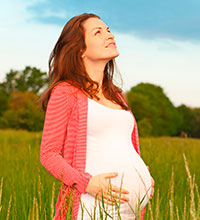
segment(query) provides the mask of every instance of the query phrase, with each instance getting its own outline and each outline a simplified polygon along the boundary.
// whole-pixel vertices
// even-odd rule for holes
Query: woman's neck
[[[101,88],[103,81],[104,75],[104,71],[106,64],[106,62],[105,61],[93,62],[88,60],[84,62],[85,64],[86,71],[91,79],[100,84],[99,85]]]

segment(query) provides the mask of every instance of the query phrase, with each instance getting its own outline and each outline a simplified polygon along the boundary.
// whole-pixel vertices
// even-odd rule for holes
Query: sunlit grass
[[[54,179],[41,165],[39,160],[41,133],[32,133],[24,131],[5,130],[0,132],[0,219],[45,219],[47,220],[52,219],[55,213],[55,206],[60,186],[60,182]],[[190,139],[163,137],[161,138],[140,138],[140,144],[142,157],[146,164],[150,167],[150,171],[155,181],[155,192],[153,198],[146,207],[145,219],[179,219],[183,220],[194,219],[200,219],[200,197],[199,193],[200,187],[200,171],[199,167],[200,149],[200,140],[196,139]],[[106,209],[106,204],[102,202],[97,201],[97,205],[101,207],[100,217],[95,216],[93,211],[92,219],[105,219]],[[135,218],[140,219],[139,214]]]

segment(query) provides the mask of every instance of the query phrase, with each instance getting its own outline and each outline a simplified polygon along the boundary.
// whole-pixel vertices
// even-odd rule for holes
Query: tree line
[[[139,132],[141,136],[178,136],[182,135],[192,137],[200,137],[200,108],[192,108],[187,106],[183,104],[177,107],[175,107],[168,97],[165,94],[162,88],[159,86],[148,83],[141,83],[136,86],[131,88],[126,94],[127,99],[130,107],[135,116],[138,123]]]
[[[181,105],[176,108],[166,95],[161,87],[150,83],[140,83],[125,93],[128,103],[137,121],[140,136],[178,136],[182,134],[191,137],[200,137],[200,108],[192,108],[185,105]],[[44,118],[44,114],[39,103],[39,98],[42,93],[48,86],[48,77],[46,72],[43,72],[39,69],[34,67],[26,66],[25,69],[20,71],[12,70],[6,74],[4,81],[0,83],[0,128],[4,128],[25,129],[31,131],[41,131],[43,128]]]

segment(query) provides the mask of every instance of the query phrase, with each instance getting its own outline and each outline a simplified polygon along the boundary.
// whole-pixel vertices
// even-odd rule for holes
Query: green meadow
[[[41,166],[39,157],[40,151],[41,132],[33,132],[9,130],[0,130],[0,219],[5,220],[11,219],[15,220],[44,219],[48,220],[53,218],[57,196],[60,186],[60,182],[56,180]],[[145,219],[171,219],[186,219],[200,219],[200,171],[199,167],[200,163],[200,139],[172,137],[159,137],[155,138],[140,138],[140,145],[142,158],[149,167],[155,182],[155,192],[153,198],[146,207]]]

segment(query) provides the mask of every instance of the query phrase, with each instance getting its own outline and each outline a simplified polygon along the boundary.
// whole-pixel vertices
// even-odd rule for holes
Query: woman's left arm
[[[90,179],[92,176],[88,173],[79,171],[71,166],[63,156],[63,149],[65,138],[65,134],[66,136],[70,112],[73,107],[72,103],[72,97],[71,93],[66,86],[58,85],[52,92],[51,96],[48,103],[45,120],[42,138],[41,144],[40,159],[41,163],[48,172],[57,179],[61,181],[66,185],[70,186],[75,185],[78,191],[82,193],[86,193],[86,188]],[[67,150],[72,150],[71,148]]]

